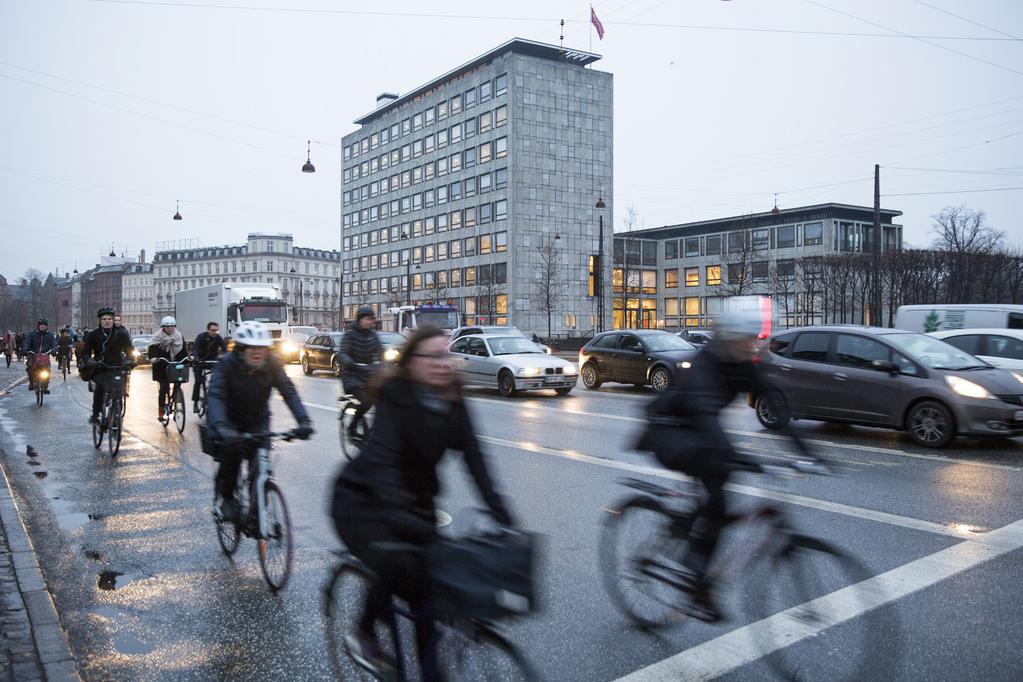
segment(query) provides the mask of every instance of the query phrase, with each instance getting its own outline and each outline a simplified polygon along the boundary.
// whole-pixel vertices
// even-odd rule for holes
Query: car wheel
[[[950,411],[941,403],[934,401],[924,401],[913,406],[907,417],[906,429],[915,443],[924,447],[939,448],[946,446],[955,436],[955,426],[954,419]]]
[[[769,429],[776,430],[783,428],[788,421],[779,416],[776,409],[771,405],[772,401],[762,396],[758,396],[754,404],[754,408],[757,418],[761,425]]]
[[[313,373],[313,369],[310,367],[308,357],[304,355],[301,361],[302,370],[305,375],[310,375]]]
[[[335,376],[336,377],[340,378],[342,374],[342,369],[340,361],[337,357],[332,360],[332,371]]]
[[[563,387],[554,389],[558,396],[564,396],[569,395],[572,389],[571,387]]]
[[[598,389],[602,382],[597,371],[596,367],[591,364],[586,364],[581,371],[581,376],[583,384],[586,388],[591,390]]]
[[[650,384],[653,389],[658,392],[662,392],[670,388],[672,384],[672,379],[671,374],[666,367],[656,367],[650,375]]]
[[[498,377],[498,389],[501,396],[506,397],[513,397],[516,393],[515,384],[513,375],[507,370],[502,370]]]

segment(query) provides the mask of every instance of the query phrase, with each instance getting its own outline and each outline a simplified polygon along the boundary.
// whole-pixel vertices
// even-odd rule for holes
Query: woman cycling
[[[167,369],[169,362],[176,362],[185,358],[187,354],[182,334],[177,330],[175,318],[166,315],[161,321],[161,328],[153,335],[148,348],[148,356],[151,360],[164,359],[168,362],[152,362],[152,378],[159,383],[158,410],[158,420],[163,421],[166,405],[170,398],[171,388],[170,383],[167,378]]]
[[[433,620],[428,595],[424,595],[427,573],[420,553],[380,552],[375,543],[406,543],[425,547],[437,539],[435,498],[441,489],[436,470],[446,450],[459,450],[480,493],[498,524],[512,525],[512,519],[500,495],[494,489],[457,380],[448,360],[446,335],[436,327],[429,326],[418,328],[406,342],[394,373],[381,379],[375,402],[376,418],[366,444],[356,459],[347,465],[336,480],[332,503],[332,514],[338,533],[350,552],[366,564],[377,578],[369,593],[355,634],[345,638],[350,655],[374,670],[387,665],[374,634],[374,623],[386,614],[395,593],[407,601],[416,617],[416,638],[423,680],[431,682],[438,678]]]

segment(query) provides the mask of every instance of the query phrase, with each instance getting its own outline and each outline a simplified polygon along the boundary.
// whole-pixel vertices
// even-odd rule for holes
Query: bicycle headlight
[[[973,382],[954,375],[946,375],[945,380],[952,390],[959,395],[970,398],[985,399],[989,399],[993,397],[985,388]]]
[[[49,370],[39,370],[39,378],[42,379],[47,379],[51,376]]]
[[[132,354],[134,358],[138,359],[141,355],[140,351],[136,349],[132,351]]]

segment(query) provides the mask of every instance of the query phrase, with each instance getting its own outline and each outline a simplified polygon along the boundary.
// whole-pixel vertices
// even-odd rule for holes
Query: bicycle
[[[151,364],[164,363],[167,367],[167,381],[174,385],[164,405],[163,414],[160,420],[165,429],[173,419],[173,421],[179,434],[183,433],[186,422],[186,414],[184,394],[181,385],[188,382],[189,366],[193,363],[188,357],[180,361],[174,361],[163,358],[155,358]]]
[[[62,373],[63,382],[67,382],[67,376],[71,373],[70,362],[70,352],[65,352],[58,355],[58,364]]]
[[[31,364],[30,377],[38,406],[42,406],[44,401],[44,397],[49,391],[49,382],[51,374],[50,369],[50,359],[52,353],[45,353],[39,354],[30,351],[27,355],[26,363]]]
[[[132,366],[126,362],[119,365],[109,365],[97,361],[96,367],[111,372],[100,377],[104,384],[104,399],[98,423],[92,423],[92,435],[94,448],[98,450],[101,446],[105,433],[110,432],[107,438],[108,450],[112,458],[117,456],[123,435],[124,395],[124,380],[125,372]]]
[[[290,576],[293,548],[292,526],[282,491],[273,478],[272,464],[270,456],[270,442],[276,438],[289,442],[296,438],[294,431],[280,433],[270,432],[243,435],[242,444],[257,447],[248,464],[247,485],[240,467],[237,489],[238,521],[225,521],[220,512],[221,497],[215,492],[214,499],[213,516],[216,524],[218,541],[225,556],[232,557],[238,548],[242,534],[256,540],[261,567],[265,580],[272,590],[279,591],[284,588]],[[250,501],[250,488],[256,492],[255,499]]]
[[[373,572],[349,552],[334,551],[340,562],[333,570],[324,592],[323,608],[327,623],[328,647],[334,668],[340,679],[385,679],[400,682],[413,679],[406,662],[398,626],[399,617],[413,623],[416,617],[410,610],[393,599],[385,624],[377,625],[378,639],[394,669],[378,670],[351,655],[345,640],[347,635],[354,634],[368,588],[374,580]],[[438,667],[446,674],[445,679],[464,681],[508,682],[524,680],[540,680],[538,675],[527,660],[490,620],[482,618],[467,618],[438,613],[437,626]],[[379,551],[420,553],[422,549],[414,544],[375,542]]]
[[[339,438],[342,451],[347,459],[351,461],[357,456],[368,439],[372,426],[374,412],[373,408],[363,414],[355,429],[354,438],[350,428],[356,412],[362,403],[353,394],[344,394],[338,398],[339,404]]]
[[[789,523],[783,507],[768,501],[729,517],[726,526],[739,524],[752,529],[753,536],[720,551],[708,574],[712,584],[722,586],[742,575],[751,575],[752,614],[756,623],[770,616],[771,620],[752,628],[754,638],[766,656],[769,666],[784,679],[800,679],[886,679],[877,673],[875,653],[891,649],[890,629],[863,617],[848,620],[841,613],[865,614],[875,602],[872,590],[861,583],[870,575],[861,563],[829,543],[796,531]],[[599,553],[604,585],[615,605],[641,628],[653,629],[684,621],[694,589],[694,577],[684,562],[699,500],[697,495],[638,479],[630,478],[619,482],[638,493],[612,504],[603,523]],[[791,462],[784,465],[760,463],[741,464],[741,470],[772,474],[825,473],[819,463]],[[841,651],[812,636],[818,632],[809,630],[814,624],[835,625],[843,622]],[[840,610],[817,598],[840,589],[845,593],[845,605]]]
[[[202,361],[196,360],[193,364],[201,369],[198,380],[198,387],[197,416],[202,419],[206,414],[207,403],[208,377],[219,362],[217,361]]]

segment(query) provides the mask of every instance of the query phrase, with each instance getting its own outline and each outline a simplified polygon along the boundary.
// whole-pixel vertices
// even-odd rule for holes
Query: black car
[[[338,356],[343,335],[343,332],[331,332],[314,335],[307,339],[300,352],[300,361],[304,374],[310,375],[317,370],[328,370],[333,372],[336,376],[340,376],[342,371],[340,360]]]
[[[676,369],[686,369],[698,351],[693,345],[681,339],[677,335],[661,330],[620,330],[598,334],[579,351],[579,363],[580,373],[584,386],[589,389],[595,389],[605,382],[630,383],[639,386],[650,385],[657,391],[663,391],[671,386]]]

